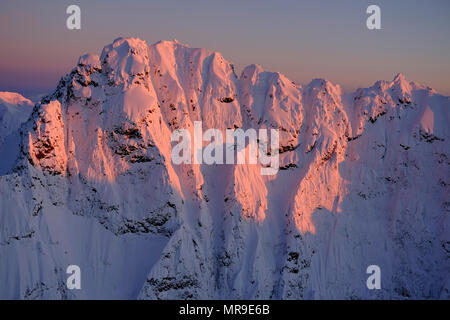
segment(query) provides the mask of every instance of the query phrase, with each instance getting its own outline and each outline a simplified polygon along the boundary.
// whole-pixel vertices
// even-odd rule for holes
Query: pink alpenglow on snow
[[[355,299],[450,298],[449,261],[450,244],[449,197],[450,133],[450,99],[399,74],[393,81],[378,81],[372,86],[345,95],[339,86],[323,79],[316,79],[304,86],[297,85],[280,73],[266,71],[259,65],[249,65],[238,76],[232,64],[219,53],[169,41],[161,41],[149,46],[138,38],[119,38],[104,48],[100,56],[84,55],[69,74],[62,77],[56,89],[32,108],[27,101],[12,94],[0,93],[0,115],[1,133],[0,152],[14,160],[0,163],[0,257],[0,284],[0,298],[41,298],[245,299]],[[64,284],[66,266],[78,264],[83,273],[82,290],[67,290]],[[172,157],[182,139],[171,139],[178,130],[186,130],[192,139],[186,145],[187,161],[174,162]],[[373,263],[381,267],[383,280],[381,290],[368,290],[366,268]],[[241,128],[245,140],[227,161],[227,147],[235,148],[225,133],[235,133]],[[258,149],[245,134],[264,140],[260,130],[266,130],[268,141],[260,155],[274,156],[266,160],[254,157],[263,141],[257,141]],[[202,139],[194,141],[194,131],[200,121]],[[263,169],[272,169],[278,173],[265,175]],[[16,110],[28,111],[26,118]],[[176,150],[183,160],[184,151]]]

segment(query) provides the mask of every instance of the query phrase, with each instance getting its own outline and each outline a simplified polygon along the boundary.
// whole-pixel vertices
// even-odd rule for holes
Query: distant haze
[[[74,67],[79,56],[88,52],[100,54],[102,48],[120,36],[140,37],[151,44],[159,40],[170,40],[174,38],[193,47],[200,47],[218,51],[229,61],[235,64],[238,74],[245,65],[256,63],[271,71],[279,71],[300,84],[306,84],[314,78],[325,78],[340,85],[347,91],[372,85],[377,80],[392,80],[396,73],[404,73],[409,81],[415,81],[432,87],[442,94],[450,95],[450,1],[444,0],[426,1],[408,0],[386,1],[352,1],[282,0],[272,1],[254,0],[202,1],[198,0],[182,1],[145,1],[129,0],[125,2],[113,0],[83,1],[16,1],[2,2],[0,13],[0,91],[17,91],[29,96],[51,91],[56,85],[60,77]],[[366,25],[366,9],[370,3],[381,6],[381,20],[382,30],[367,30]],[[66,6],[77,3],[81,8],[81,30],[67,30],[66,25]]]

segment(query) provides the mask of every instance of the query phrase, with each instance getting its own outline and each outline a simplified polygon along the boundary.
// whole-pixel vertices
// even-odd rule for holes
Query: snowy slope
[[[5,173],[14,166],[14,163],[18,156],[19,148],[19,128],[28,118],[32,110],[34,104],[28,99],[17,93],[9,92],[0,92],[0,153],[2,156],[2,160],[0,166],[0,175]]]
[[[189,47],[176,41],[162,41],[150,46],[140,39],[120,38],[104,48],[100,56],[89,54],[81,57],[72,72],[62,78],[55,91],[36,104],[24,125],[0,116],[3,132],[16,135],[20,152],[0,177],[0,297],[33,299],[50,298],[124,298],[128,299],[231,298],[321,299],[326,298],[450,298],[449,141],[450,100],[429,88],[408,81],[400,74],[392,81],[380,81],[371,87],[344,96],[339,86],[318,78],[303,88],[281,74],[265,71],[258,65],[247,66],[237,77],[233,65],[216,52]],[[171,131],[182,127],[193,133],[193,122],[202,120],[204,130],[211,128],[274,128],[280,131],[280,170],[276,176],[260,175],[260,165],[174,165],[171,161]],[[68,290],[65,286],[67,265],[78,264],[82,271],[82,290]],[[382,272],[382,289],[369,291],[366,286],[366,267],[379,264]],[[8,110],[26,102],[1,99]],[[2,148],[2,159],[9,153]]]

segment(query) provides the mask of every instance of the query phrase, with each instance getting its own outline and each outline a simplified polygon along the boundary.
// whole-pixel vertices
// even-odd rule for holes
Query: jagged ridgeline
[[[449,99],[422,85],[408,81],[400,74],[392,81],[380,81],[371,87],[344,95],[339,86],[320,78],[302,87],[279,73],[268,72],[256,65],[247,66],[238,77],[233,65],[216,52],[188,47],[175,41],[162,41],[150,46],[140,39],[119,38],[102,50],[101,57],[89,54],[81,57],[72,72],[62,78],[55,91],[34,106],[20,95],[0,92],[0,298],[131,298],[154,299],[180,298],[197,299],[224,298],[267,299],[338,298],[450,298],[449,164]],[[193,121],[202,121],[204,129],[278,129],[280,134],[280,170],[277,175],[261,176],[260,164],[224,165],[172,164],[171,159],[171,133],[178,128],[193,130]],[[82,290],[68,290],[65,285],[67,265],[79,265],[82,273]],[[374,264],[380,266],[382,279],[381,290],[368,290],[366,268]]]

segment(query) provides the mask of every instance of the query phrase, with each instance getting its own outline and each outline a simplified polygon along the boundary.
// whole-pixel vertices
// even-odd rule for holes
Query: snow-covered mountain
[[[18,156],[20,136],[19,131],[21,124],[27,120],[31,113],[34,104],[29,100],[17,93],[7,92],[0,92],[0,153],[1,157],[0,162],[0,175],[5,174],[4,168],[13,166]]]
[[[0,298],[39,299],[43,298],[208,299],[265,299],[450,298],[450,176],[449,141],[450,99],[424,86],[408,81],[400,74],[392,81],[378,81],[374,86],[344,95],[340,87],[322,79],[316,79],[306,86],[297,85],[280,73],[267,72],[257,65],[248,66],[237,77],[233,65],[216,52],[191,48],[176,41],[162,41],[150,46],[140,39],[120,38],[104,48],[100,56],[89,54],[81,57],[72,72],[61,79],[55,91],[31,109],[30,102],[17,94],[0,93]],[[171,132],[179,128],[193,130],[193,121],[202,121],[204,130],[211,128],[274,128],[280,131],[280,170],[277,175],[261,176],[259,165],[174,165],[171,161]],[[82,290],[66,289],[66,268],[70,265],[81,266]],[[366,267],[377,264],[381,269],[381,290],[368,290]]]

